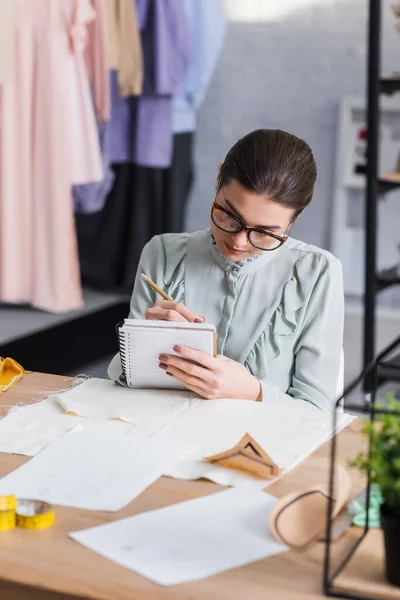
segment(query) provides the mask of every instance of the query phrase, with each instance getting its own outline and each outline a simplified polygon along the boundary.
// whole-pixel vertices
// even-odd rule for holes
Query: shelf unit
[[[380,89],[381,93],[388,94],[392,94],[398,91],[400,91],[400,77],[390,77],[388,78],[380,78]]]
[[[363,150],[358,133],[366,128],[366,99],[362,97],[346,96],[341,99],[338,115],[338,127],[331,226],[331,250],[342,261],[347,313],[351,305],[355,310],[356,314],[363,315],[365,234],[363,215],[365,204],[366,167],[361,161],[365,162],[366,139]],[[376,266],[380,289],[386,288],[397,283],[397,275],[393,266],[397,263],[398,253],[394,242],[396,237],[395,225],[400,215],[400,174],[392,170],[396,163],[400,145],[394,133],[400,130],[400,96],[396,95],[389,97],[382,97],[380,108],[380,151],[378,172],[382,174],[378,181],[380,196],[379,209],[378,258]],[[379,303],[377,310],[377,317],[400,322],[400,308]]]
[[[389,192],[400,188],[400,172],[394,171],[390,171],[385,173],[381,173],[378,177],[378,182],[379,194],[383,195]],[[367,168],[363,165],[359,165],[356,169],[356,173],[361,174],[366,174]]]
[[[380,100],[380,94],[391,94],[400,91],[400,78],[382,78],[380,74],[381,34],[381,0],[369,0],[367,87],[367,161],[365,169],[366,182],[365,211],[365,282],[364,305],[364,340],[363,357],[364,367],[370,363],[375,358],[375,339],[376,297],[379,292],[390,286],[399,284],[400,280],[394,268],[380,273],[376,273],[377,253],[377,224],[378,211],[377,206],[380,195],[400,187],[400,174],[396,172],[382,174],[378,173],[379,147]],[[384,382],[393,375],[396,380],[400,381],[398,366],[400,362],[400,355],[382,366],[380,373],[380,382]],[[368,374],[364,380],[364,392],[368,401],[373,385],[372,375]]]

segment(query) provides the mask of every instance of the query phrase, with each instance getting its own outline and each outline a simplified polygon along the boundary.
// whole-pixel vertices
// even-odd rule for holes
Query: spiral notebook
[[[203,351],[215,357],[216,352],[216,330],[214,325],[183,322],[156,321],[133,319],[125,319],[117,328],[119,340],[120,354],[123,371],[128,387],[135,388],[156,388],[185,389],[182,385],[159,368],[159,354],[176,354],[172,348],[176,345],[180,345]]]

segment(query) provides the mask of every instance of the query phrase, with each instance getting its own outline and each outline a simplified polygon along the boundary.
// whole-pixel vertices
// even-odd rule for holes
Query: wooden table
[[[184,481],[165,477],[160,479],[124,509],[116,513],[98,512],[62,507],[56,508],[56,525],[49,530],[33,531],[18,529],[8,532],[0,532],[0,600],[44,600],[88,598],[99,600],[153,600],[157,599],[192,600],[220,600],[245,599],[301,600],[322,598],[322,567],[324,547],[320,542],[304,554],[296,554],[291,551],[193,583],[163,588],[85,548],[67,537],[68,532],[79,530],[217,491],[222,487],[207,481]],[[269,488],[268,492],[279,497],[291,491],[327,481],[329,447],[327,443],[295,469]],[[12,389],[0,396],[0,415],[8,406],[20,403],[30,403],[58,389],[68,387],[71,383],[70,378],[30,373]],[[345,459],[351,458],[363,446],[358,424],[352,424],[338,436],[338,453]],[[0,478],[24,463],[28,457],[0,453]],[[347,534],[333,546],[333,554],[339,557],[352,536]],[[362,485],[353,471],[355,495]]]

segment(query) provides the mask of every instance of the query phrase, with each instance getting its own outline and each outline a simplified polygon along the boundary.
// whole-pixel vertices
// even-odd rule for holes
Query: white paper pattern
[[[162,439],[166,445],[177,438],[183,443],[190,440],[197,447],[195,459],[206,457],[227,450],[235,445],[245,433],[250,433],[281,469],[285,471],[292,468],[304,459],[332,436],[332,414],[295,400],[286,400],[282,403],[270,405],[244,401],[218,400],[199,404],[180,414],[161,431],[155,434],[156,439]],[[209,464],[196,460],[190,461],[186,458],[182,463],[174,465],[167,474],[174,477],[196,478],[205,477],[224,485],[248,485],[252,480],[240,473],[233,475],[231,470],[219,468],[213,470]],[[350,415],[339,414],[337,431],[344,428],[354,419]],[[254,485],[258,481],[253,479]]]
[[[163,586],[174,585],[197,580],[285,551],[286,547],[276,542],[269,533],[268,526],[269,514],[278,499],[260,491],[235,488],[193,500],[182,502],[169,507],[149,512],[83,531],[69,534],[72,538],[94,551],[122,565]]]
[[[117,433],[107,434],[90,431],[80,426],[60,438],[32,459],[0,480],[0,495],[14,494],[18,497],[33,498],[49,502],[83,509],[117,511],[143,492],[148,486],[158,479],[169,465],[180,457],[182,449],[172,445],[167,448],[156,441],[142,436],[135,429],[131,435],[122,436]]]

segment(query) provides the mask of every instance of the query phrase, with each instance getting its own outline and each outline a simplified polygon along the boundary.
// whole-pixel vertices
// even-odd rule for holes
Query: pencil
[[[173,301],[173,299],[169,296],[160,288],[146,275],[142,273],[141,276],[142,280],[149,285],[160,295],[166,300],[169,301]]]

